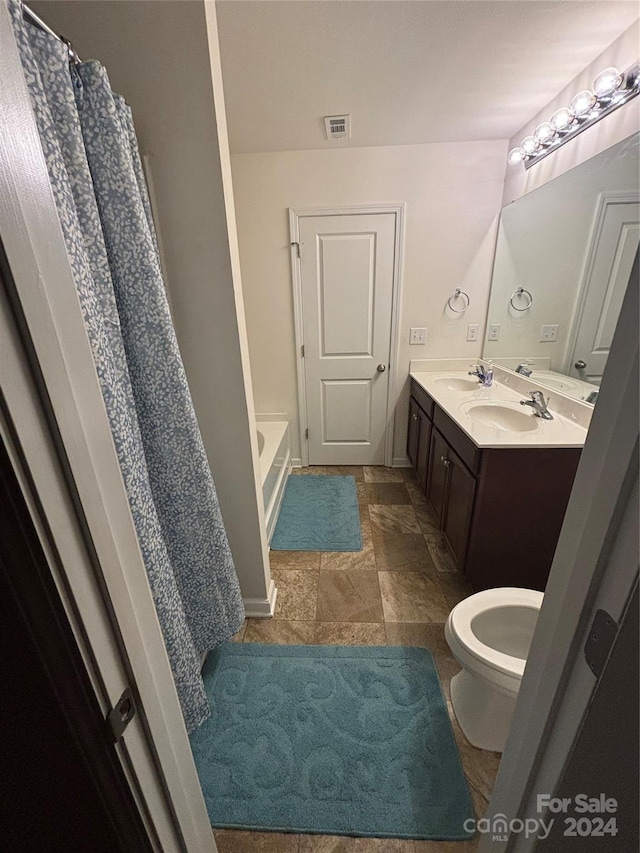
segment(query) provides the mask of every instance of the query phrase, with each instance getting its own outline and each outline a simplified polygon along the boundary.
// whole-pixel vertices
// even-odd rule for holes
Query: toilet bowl
[[[445,628],[445,637],[453,655],[463,670],[451,679],[451,701],[456,718],[463,732],[471,744],[482,749],[500,752],[504,750],[527,658],[543,597],[541,592],[518,588],[497,588],[476,593],[456,605],[450,613]]]

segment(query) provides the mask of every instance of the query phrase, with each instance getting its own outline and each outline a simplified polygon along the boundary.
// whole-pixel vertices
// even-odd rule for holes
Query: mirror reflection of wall
[[[605,366],[608,351],[640,239],[639,134],[634,135],[505,207],[501,214],[483,356],[509,368],[532,373],[532,378],[560,392],[593,402]],[[531,294],[531,307],[526,293],[516,294],[520,287]]]

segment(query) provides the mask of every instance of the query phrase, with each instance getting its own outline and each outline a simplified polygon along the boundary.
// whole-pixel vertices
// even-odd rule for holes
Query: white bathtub
[[[270,542],[277,520],[281,505],[288,476],[291,470],[289,427],[288,423],[284,421],[259,421],[257,425],[258,441],[260,456],[260,469],[265,512],[267,538]]]

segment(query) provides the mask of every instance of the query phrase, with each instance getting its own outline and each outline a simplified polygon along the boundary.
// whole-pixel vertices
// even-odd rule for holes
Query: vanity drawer
[[[479,470],[481,454],[479,449],[465,434],[451,418],[442,411],[439,407],[435,407],[433,419],[435,425],[466,466],[472,473],[477,474]]]
[[[430,419],[433,419],[434,401],[416,381],[412,379],[411,382],[411,387],[410,394],[416,401]]]

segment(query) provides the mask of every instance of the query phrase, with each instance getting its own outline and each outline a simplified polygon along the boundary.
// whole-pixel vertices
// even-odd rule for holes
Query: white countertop
[[[466,371],[449,371],[445,372],[411,372],[410,376],[431,396],[440,407],[464,432],[479,448],[515,448],[536,447],[540,448],[563,447],[583,447],[588,429],[554,412],[552,394],[548,407],[554,419],[549,421],[535,416],[531,408],[520,406],[520,401],[528,396],[495,381],[492,386],[487,388],[478,383],[477,389],[460,391],[447,388],[445,380],[449,378],[460,380],[477,381]],[[502,402],[518,416],[524,414],[532,419],[526,423],[527,431],[512,431],[486,423],[480,423],[471,417],[469,409],[473,410],[473,403],[492,406]]]

